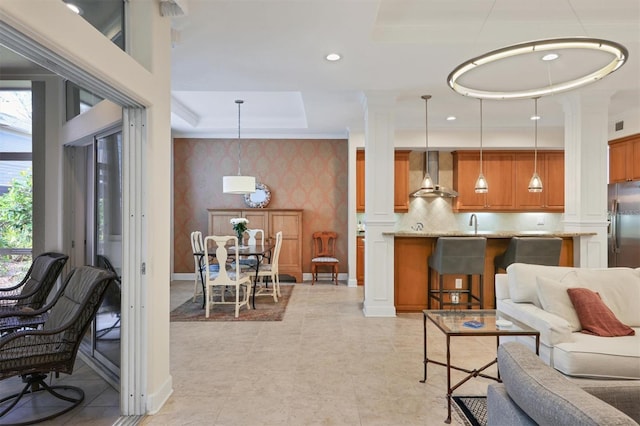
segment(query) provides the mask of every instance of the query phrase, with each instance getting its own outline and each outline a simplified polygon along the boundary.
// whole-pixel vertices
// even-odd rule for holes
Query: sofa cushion
[[[567,292],[573,304],[581,324],[582,332],[604,337],[628,336],[636,334],[633,329],[619,321],[611,310],[606,305],[602,300],[598,293],[585,288],[568,288]]]
[[[516,303],[509,299],[497,301],[497,310],[506,314],[509,316],[518,320],[540,332],[540,339],[541,343],[548,346],[552,346],[562,342],[571,340],[572,332],[571,327],[566,319],[546,311],[530,303]]]
[[[498,364],[503,382],[510,398],[530,417],[538,424],[547,425],[602,425],[606,424],[627,425],[637,424],[632,419],[622,412],[594,396],[586,392],[556,371],[545,364],[533,353],[523,345],[516,343],[505,343],[498,348]]]
[[[572,333],[571,340],[556,344],[553,350],[553,367],[565,374],[578,377],[585,377],[619,379],[640,379],[640,328],[635,328],[636,335],[611,338],[607,338],[581,333]]]
[[[640,301],[640,269],[622,268],[594,269],[584,269],[576,269],[562,278],[562,282],[570,286],[588,288],[599,293],[603,301],[621,322],[632,327],[640,327],[640,309],[638,309],[638,301]]]
[[[543,310],[559,316],[565,319],[570,325],[572,331],[581,331],[581,326],[580,321],[572,302],[567,292],[570,287],[568,284],[542,276],[537,276],[537,293]]]
[[[509,291],[510,296],[513,301],[519,303],[531,303],[540,308],[541,306],[539,299],[537,295],[537,287],[536,276],[543,276],[557,280],[562,280],[565,275],[576,268],[552,266],[515,263],[507,266],[507,271]]]

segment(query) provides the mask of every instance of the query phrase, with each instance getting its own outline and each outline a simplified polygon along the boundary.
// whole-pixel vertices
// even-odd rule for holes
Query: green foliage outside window
[[[0,247],[9,248],[32,248],[32,175],[31,170],[20,172],[20,177],[13,179],[9,191],[0,196]]]

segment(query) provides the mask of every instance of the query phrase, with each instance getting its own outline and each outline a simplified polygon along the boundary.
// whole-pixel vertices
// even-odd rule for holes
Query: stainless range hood
[[[427,188],[423,185],[418,189],[410,194],[413,197],[432,198],[436,197],[451,198],[457,197],[458,193],[451,189],[446,188],[438,184],[439,178],[439,153],[436,151],[425,152],[424,175],[426,175],[427,169],[431,171],[434,174],[432,179],[435,185],[432,189]],[[428,163],[428,168],[427,168],[427,161]]]

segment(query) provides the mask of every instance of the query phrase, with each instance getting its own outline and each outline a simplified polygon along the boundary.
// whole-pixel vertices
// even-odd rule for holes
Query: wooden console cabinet
[[[640,134],[636,134],[627,137],[609,141],[609,183],[616,183],[629,181],[640,180]]]
[[[399,213],[405,213],[409,211],[409,156],[411,151],[399,151],[395,151],[394,164],[394,212]],[[358,150],[356,153],[356,211],[360,213],[365,211],[365,150]]]
[[[265,238],[270,238],[275,241],[276,232],[283,231],[283,239],[279,262],[279,273],[295,276],[296,282],[302,282],[302,210],[250,209],[208,209],[208,235],[235,235],[230,220],[237,217],[246,217],[249,221],[249,228],[256,228],[263,229],[265,233]]]

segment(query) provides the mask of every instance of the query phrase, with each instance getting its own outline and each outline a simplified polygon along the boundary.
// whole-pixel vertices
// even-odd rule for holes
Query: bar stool
[[[555,266],[559,266],[562,239],[557,237],[512,237],[507,248],[504,253],[495,257],[494,262],[495,274],[500,269],[505,269],[513,263],[523,263]]]
[[[430,310],[432,298],[439,301],[441,310],[445,305],[466,305],[468,309],[477,304],[480,309],[484,309],[483,292],[483,281],[486,246],[486,237],[441,237],[437,240],[434,253],[428,259],[428,298],[427,305]],[[443,275],[462,274],[467,275],[466,284],[463,289],[444,289]],[[467,302],[454,303],[450,301],[445,303],[443,296],[445,293],[449,294],[455,292],[467,295]],[[432,269],[439,273],[439,283],[437,289],[432,289],[431,282]],[[473,295],[472,275],[479,275],[479,295]]]

